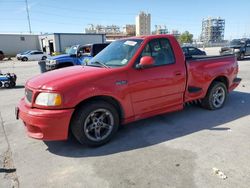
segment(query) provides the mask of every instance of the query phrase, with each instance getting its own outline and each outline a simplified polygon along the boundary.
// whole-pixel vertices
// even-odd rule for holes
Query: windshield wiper
[[[86,65],[92,66],[91,65],[96,64],[101,65],[101,67],[110,68],[109,66],[105,65],[105,64],[98,61],[94,61],[96,62],[92,62],[91,64],[90,63],[86,63]]]

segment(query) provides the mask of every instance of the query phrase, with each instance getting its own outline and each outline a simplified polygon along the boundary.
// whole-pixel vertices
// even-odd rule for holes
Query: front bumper
[[[58,68],[58,65],[56,64],[48,64],[46,61],[46,69],[47,71],[54,70]]]
[[[33,138],[44,140],[66,140],[68,137],[69,126],[71,117],[74,111],[74,109],[55,110],[47,110],[41,109],[31,108],[25,105],[25,103],[24,99],[22,99],[16,108],[16,116],[17,120],[18,118],[22,119],[27,131],[28,136],[32,137]]]

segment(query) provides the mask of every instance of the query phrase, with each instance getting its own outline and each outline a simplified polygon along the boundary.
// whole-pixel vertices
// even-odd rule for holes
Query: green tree
[[[192,34],[187,31],[186,31],[180,35],[179,40],[180,43],[192,43],[193,41],[193,34]]]

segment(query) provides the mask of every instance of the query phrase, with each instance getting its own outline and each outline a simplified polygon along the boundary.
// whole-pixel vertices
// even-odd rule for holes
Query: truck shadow
[[[75,158],[82,157],[103,156],[142,148],[162,143],[170,140],[189,135],[202,130],[217,131],[228,131],[230,128],[223,124],[233,121],[250,114],[250,93],[248,93],[233,91],[229,96],[224,108],[214,111],[205,110],[196,106],[188,106],[182,111],[159,116],[139,121],[123,126],[112,141],[101,147],[92,148],[85,146],[79,144],[75,139],[71,138],[67,141],[45,142],[48,147],[47,150],[52,153],[57,155]],[[237,125],[233,123],[230,127],[233,129],[237,129]]]

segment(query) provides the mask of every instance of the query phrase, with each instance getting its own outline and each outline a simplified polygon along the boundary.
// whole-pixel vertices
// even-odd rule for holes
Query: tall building
[[[204,19],[202,21],[202,26],[201,41],[204,42],[220,42],[224,40],[225,21],[225,19],[221,19],[220,17],[216,18],[212,18],[208,17],[210,18]]]
[[[151,15],[144,12],[140,12],[140,14],[136,16],[136,36],[145,35],[150,35],[151,33]]]

